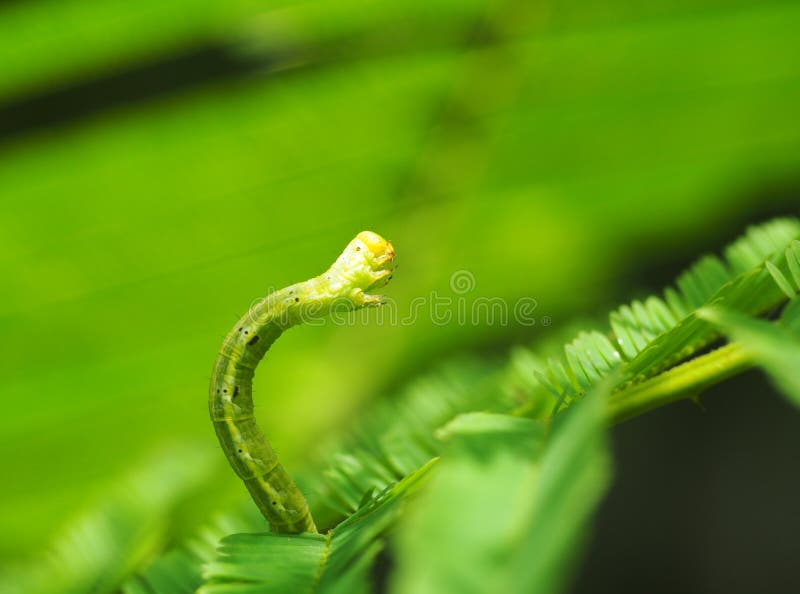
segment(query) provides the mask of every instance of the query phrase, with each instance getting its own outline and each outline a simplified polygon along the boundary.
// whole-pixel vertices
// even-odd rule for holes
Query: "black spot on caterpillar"
[[[316,532],[316,528],[305,498],[283,467],[255,421],[252,394],[252,380],[255,368],[273,343],[285,330],[304,321],[310,311],[315,316],[325,315],[335,307],[346,306],[351,309],[381,304],[381,296],[366,293],[389,279],[395,251],[389,242],[373,232],[365,231],[356,236],[330,268],[322,275],[280,290],[262,299],[244,315],[223,341],[213,371],[209,393],[209,409],[218,439],[233,469],[242,480],[273,531],[285,533]]]

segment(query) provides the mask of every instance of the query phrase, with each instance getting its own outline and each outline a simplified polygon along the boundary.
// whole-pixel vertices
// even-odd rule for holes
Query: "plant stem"
[[[620,422],[642,414],[660,406],[683,399],[696,397],[701,391],[721,381],[751,368],[754,364],[751,358],[738,343],[731,343],[684,363],[648,380],[621,390],[611,395],[607,414],[612,424]]]

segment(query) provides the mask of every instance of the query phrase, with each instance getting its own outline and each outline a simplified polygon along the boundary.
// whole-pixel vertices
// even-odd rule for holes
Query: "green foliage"
[[[608,464],[601,428],[608,414],[605,403],[614,388],[616,398],[660,381],[679,396],[688,397],[719,380],[704,371],[704,360],[717,352],[691,359],[690,355],[713,339],[717,323],[725,330],[734,318],[706,305],[734,304],[746,311],[763,313],[786,298],[775,270],[791,272],[800,226],[788,218],[752,228],[728,249],[725,263],[707,256],[678,279],[679,290],[667,290],[663,302],[650,297],[650,311],[669,311],[670,323],[656,329],[636,304],[616,311],[614,317],[627,318],[626,335],[640,338],[638,353],[628,357],[601,333],[583,333],[566,347],[567,370],[591,361],[594,374],[586,373],[583,384],[570,376],[570,385],[600,392],[553,417],[547,424],[518,416],[542,408],[536,404],[548,388],[527,380],[543,367],[528,350],[517,350],[504,368],[470,361],[453,364],[430,377],[413,382],[402,396],[382,403],[321,463],[324,470],[309,477],[312,508],[336,526],[324,536],[310,535],[293,540],[279,535],[238,535],[225,539],[214,560],[206,565],[204,592],[369,591],[371,565],[398,521],[395,553],[398,565],[391,587],[398,592],[560,591],[566,582],[590,517],[609,481]],[[797,352],[786,350],[790,343],[772,344],[734,333],[782,382],[796,381]],[[442,460],[431,470],[432,479],[407,515],[398,504],[427,476],[430,463],[440,455]],[[655,345],[661,355],[650,359],[654,369],[633,380],[626,368]],[[755,321],[765,336],[787,340],[787,331],[761,319]],[[781,322],[789,328],[797,321],[796,301],[786,308]],[[689,350],[684,337],[669,340],[687,324],[695,324]],[[699,375],[688,393],[681,382]],[[691,360],[662,371],[669,363]]]
[[[534,296],[554,324],[522,335],[500,327],[436,326],[423,319],[413,326],[305,329],[270,356],[270,373],[258,376],[268,430],[308,494],[321,525],[331,529],[446,449],[435,434],[455,416],[472,411],[547,419],[556,407],[564,415],[613,370],[621,373],[610,400],[626,398],[634,388],[655,406],[648,382],[686,377],[706,350],[730,331],[691,312],[700,302],[763,317],[793,292],[800,276],[799,252],[772,253],[766,235],[752,236],[732,259],[708,262],[670,292],[615,310],[610,331],[585,329],[549,367],[539,351],[517,346],[507,363],[476,358],[441,370],[440,359],[454,351],[486,352],[516,341],[551,340],[576,312],[603,309],[639,266],[662,266],[664,245],[680,261],[759,214],[796,208],[781,188],[800,163],[797,105],[800,5],[789,2],[698,1],[578,3],[546,2],[531,12],[522,3],[439,0],[424,2],[231,2],[145,0],[130,6],[86,0],[31,0],[0,5],[0,103],[32,100],[33,128],[1,142],[0,176],[5,208],[0,223],[0,328],[6,347],[1,365],[0,465],[5,486],[0,494],[0,592],[126,591],[167,593],[196,590],[222,536],[263,531],[264,525],[217,494],[234,490],[229,473],[216,474],[202,490],[190,475],[208,465],[187,453],[173,473],[141,472],[134,488],[125,478],[109,491],[107,483],[153,448],[190,441],[217,462],[204,406],[199,407],[214,350],[242,299],[313,274],[359,228],[370,226],[394,239],[403,261],[391,295],[401,304],[444,287],[455,266],[473,271],[480,296]],[[66,122],[48,122],[61,108],[58,92],[120,75],[212,47],[267,65],[256,75],[206,80],[174,91],[170,75],[153,85],[165,93],[91,110],[76,100],[78,115]],[[309,464],[303,455],[332,431],[359,426],[321,461]],[[56,532],[53,557],[31,556],[65,519],[70,528]],[[412,385],[386,402],[369,403],[384,386]],[[797,298],[782,313],[784,327],[798,330]],[[219,506],[224,521],[199,528],[209,513],[198,502]],[[749,366],[763,350],[754,345],[741,363]],[[371,546],[380,547],[393,531],[386,529]],[[439,369],[420,380],[419,369]],[[351,420],[366,407],[363,423]]]
[[[800,222],[793,219],[779,219],[761,226],[749,228],[746,235],[727,247],[725,260],[706,255],[677,279],[676,287],[667,288],[662,297],[654,296],[621,307],[610,314],[611,338],[597,332],[583,333],[565,348],[565,360],[551,359],[546,369],[535,374],[560,402],[571,402],[612,371],[621,365],[623,382],[640,382],[689,357],[712,342],[717,336],[714,327],[693,312],[709,303],[730,307],[755,315],[764,313],[782,302],[788,281],[779,284],[773,280],[781,269],[765,259],[772,257],[779,258],[786,248],[786,257],[782,264],[787,270],[796,264]]]
[[[46,97],[42,125],[3,141],[0,178],[5,208],[0,221],[0,325],[7,348],[2,361],[2,472],[13,478],[0,495],[0,554],[9,561],[26,557],[111,476],[166,439],[207,440],[206,412],[195,404],[221,333],[244,300],[316,272],[352,233],[367,225],[395,240],[403,263],[391,293],[401,305],[446,285],[454,266],[470,268],[478,280],[475,296],[534,296],[555,325],[533,328],[530,338],[548,338],[577,312],[605,307],[639,265],[662,265],[655,246],[670,245],[679,261],[740,227],[742,220],[793,208],[780,186],[800,162],[796,105],[799,5],[789,2],[697,1],[581,3],[549,2],[526,15],[520,4],[442,0],[423,2],[231,2],[145,0],[129,7],[89,0],[31,0],[0,5],[0,93],[4,104]],[[276,350],[258,393],[270,394],[269,433],[293,468],[299,468],[310,446],[345,423],[379,391],[451,352],[522,341],[509,327],[437,327],[423,320],[413,326],[309,329],[292,336],[288,348]],[[91,109],[104,95],[91,92],[89,105],[48,94],[105,80],[112,86],[125,72],[205,51],[209,46],[290,59],[289,69],[203,82],[175,90],[169,72],[152,84],[164,94]],[[50,107],[81,112],[69,121],[49,123]],[[45,473],[52,488],[38,488]]]
[[[799,222],[785,219],[752,228],[728,249],[725,263],[707,256],[678,279],[678,290],[668,290],[663,301],[654,297],[614,311],[611,335],[585,331],[566,346],[561,385],[574,391],[553,393],[554,362],[545,367],[532,351],[518,348],[502,366],[476,360],[457,361],[411,383],[399,397],[383,401],[342,440],[328,449],[332,452],[301,476],[314,512],[330,528],[325,534],[292,536],[252,533],[264,525],[252,511],[226,515],[183,544],[146,564],[166,529],[165,517],[178,494],[197,489],[193,474],[175,473],[172,465],[154,467],[139,488],[109,497],[105,510],[81,523],[82,528],[58,545],[63,557],[57,564],[41,564],[22,574],[20,592],[109,592],[136,567],[144,568],[124,582],[124,594],[203,594],[291,592],[353,593],[374,591],[372,568],[382,550],[395,557],[397,568],[389,579],[394,592],[559,592],[568,582],[591,516],[609,483],[609,466],[602,428],[609,416],[608,403],[627,398],[645,400],[639,412],[681,397],[693,397],[704,388],[757,362],[797,404],[800,391],[800,308],[796,289]],[[735,342],[709,353],[690,356],[717,336],[719,329]],[[749,316],[773,311],[791,296],[777,323]],[[621,336],[636,337],[637,352],[625,353]],[[646,355],[651,367],[632,374],[629,368]],[[559,405],[548,418],[542,397]],[[95,564],[80,564],[74,555],[88,553]],[[143,492],[144,485],[161,484],[161,491]],[[660,310],[662,326],[653,326],[653,315]]]
[[[250,505],[245,510],[236,514],[228,513],[220,517],[213,523],[204,527],[200,533],[179,547],[169,551],[154,560],[140,572],[123,584],[123,594],[193,594],[203,583],[202,566],[214,558],[221,539],[230,534],[257,529],[263,525],[263,519],[254,506]]]
[[[317,571],[326,553],[326,537],[318,534],[285,535],[271,534],[260,535],[241,534],[225,538],[220,546],[218,558],[206,566],[210,582],[199,591],[208,594],[227,592],[252,593],[307,592],[312,590]]]
[[[317,534],[287,535],[271,534],[238,534],[222,540],[217,559],[206,566],[207,583],[199,590],[199,594],[284,594],[288,592],[304,592],[324,594],[360,594],[369,592],[369,573],[371,564],[382,547],[380,539],[396,520],[406,497],[413,493],[430,468],[432,461],[378,495],[370,498],[352,515],[325,536]]]
[[[197,497],[207,485],[210,467],[209,459],[196,448],[174,447],[167,455],[161,454],[118,482],[82,516],[65,526],[46,555],[27,564],[8,571],[0,577],[0,591],[4,594],[104,594],[118,591],[120,584],[130,573],[139,568],[161,549],[170,529],[170,516],[191,495]]]
[[[348,431],[349,436],[341,443],[330,446],[331,453],[317,464],[325,470],[306,477],[315,517],[331,518],[348,516],[361,506],[365,492],[385,490],[389,486],[422,466],[438,454],[441,445],[434,436],[435,431],[459,413],[502,405],[502,399],[497,397],[495,372],[495,365],[475,359],[450,362],[434,373],[411,382],[398,397],[379,403],[366,419]]]
[[[426,594],[446,592],[472,593],[497,592],[558,592],[565,582],[588,520],[609,481],[608,462],[603,439],[603,394],[595,394],[556,423],[549,433],[540,422],[503,415],[472,413],[457,417],[439,432],[449,442],[429,488],[399,530],[397,551],[398,568],[393,591]]]
[[[426,497],[401,527],[398,557],[402,564],[395,582],[399,591],[464,592],[471,583],[477,591],[516,590],[557,591],[564,580],[585,519],[589,516],[606,484],[602,447],[597,446],[597,421],[565,422],[563,426],[584,428],[560,433],[560,415],[552,435],[542,446],[542,432],[533,421],[498,415],[470,414],[457,417],[438,434],[452,438]],[[800,231],[799,222],[787,219],[752,228],[726,250],[726,262],[707,256],[678,279],[678,290],[666,290],[663,301],[655,297],[621,308],[612,314],[613,336],[619,350],[601,333],[584,333],[567,346],[562,378],[575,390],[567,401],[563,391],[555,394],[563,402],[571,402],[579,393],[606,378],[606,391],[614,385],[618,391],[656,376],[664,369],[690,357],[717,336],[713,325],[695,311],[709,303],[737,306],[750,313],[764,313],[786,298],[773,277],[775,269],[791,269],[790,258]],[[379,414],[350,444],[350,457],[340,450],[330,459],[326,494],[352,504],[371,488],[391,479],[403,464],[390,462],[395,451],[405,463],[433,455],[441,450],[431,429],[462,407],[510,410],[512,403],[497,384],[508,380],[508,371],[485,370],[482,381],[471,380],[480,394],[492,396],[481,405],[474,392],[455,382],[447,389],[411,390],[410,395]],[[584,412],[576,419],[603,418],[602,396],[575,408]],[[489,513],[492,519],[478,535],[468,520]],[[538,389],[529,385],[528,399],[536,399]],[[640,357],[648,361],[643,372],[637,370]],[[635,345],[636,351],[624,351],[623,344]],[[498,561],[498,551],[506,551],[505,561]],[[779,263],[765,267],[767,257]],[[608,377],[618,367],[620,377]],[[535,357],[526,364],[536,367]],[[681,365],[670,373],[682,373]]]
[[[701,316],[717,325],[731,340],[735,340],[768,374],[777,386],[795,405],[800,407],[800,332],[795,325],[800,317],[796,300],[791,309],[787,308],[783,317],[786,326],[778,325],[764,320],[754,319],[740,313],[719,308],[704,309],[699,312]]]

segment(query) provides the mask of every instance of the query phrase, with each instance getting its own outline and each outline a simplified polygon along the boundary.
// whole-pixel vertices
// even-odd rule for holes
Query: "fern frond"
[[[207,567],[203,594],[292,591],[300,587],[313,592],[361,592],[366,586],[366,571],[383,545],[383,536],[397,516],[388,502],[405,498],[408,481],[443,450],[435,431],[461,413],[484,410],[505,414],[527,405],[526,413],[545,417],[547,411],[540,406],[547,391],[566,405],[617,373],[612,385],[619,387],[656,374],[692,354],[719,335],[716,327],[696,312],[710,303],[763,314],[786,300],[785,285],[799,286],[797,274],[800,222],[783,219],[748,231],[747,235],[727,249],[725,261],[710,256],[702,258],[659,297],[650,297],[619,308],[610,315],[611,333],[582,332],[564,348],[563,356],[544,363],[529,349],[516,348],[505,367],[473,360],[450,364],[437,373],[413,382],[399,397],[383,402],[316,466],[317,470],[300,478],[316,516],[323,518],[322,525],[335,526],[326,537],[288,537],[269,534],[229,536]],[[559,474],[552,479],[562,481],[571,499],[580,485]],[[299,548],[303,558],[284,572],[278,570]],[[533,542],[547,532],[542,527],[531,531]],[[558,496],[547,505],[551,511],[560,509]],[[800,308],[787,307],[783,312],[797,311],[800,320]],[[198,559],[194,557],[192,570],[197,574]],[[594,504],[584,507],[587,514]]]
[[[414,481],[401,483],[405,477],[414,476],[438,455],[442,445],[434,436],[434,431],[459,413],[509,400],[498,393],[497,365],[473,359],[451,362],[427,376],[417,379],[395,397],[381,402],[346,437],[330,448],[331,452],[299,478],[317,518],[322,518],[325,525],[332,525],[344,518],[333,530],[340,540],[357,533],[359,539],[363,538],[363,525],[357,519],[384,505]],[[267,567],[288,537],[269,534],[235,534],[255,531],[256,522],[240,513],[203,528],[199,536],[162,556],[126,584],[125,594],[188,594],[203,584],[203,566],[210,563],[206,571],[209,581],[203,588],[203,592],[247,592],[244,556],[259,559],[257,565]],[[254,592],[294,591],[279,588],[300,587],[300,582],[275,582],[271,571],[264,568]],[[366,544],[359,560],[366,572],[370,559],[383,547],[378,534]],[[333,592],[344,583],[329,576],[322,592]],[[304,541],[305,552],[317,550],[319,537]],[[238,560],[232,574],[225,577],[226,565],[231,558]],[[348,583],[360,580],[362,574],[355,571],[345,573]],[[216,550],[222,537],[230,535],[228,539]],[[355,589],[342,589],[343,593],[350,594]],[[301,571],[299,581],[309,576]]]
[[[708,308],[701,311],[700,315],[717,326],[754,358],[757,363],[764,369],[775,384],[795,406],[800,407],[800,329],[795,324],[800,318],[800,309],[796,306],[784,312],[779,324],[750,317],[737,312],[719,308]]]
[[[707,303],[724,304],[742,311],[762,314],[785,299],[764,262],[774,259],[773,269],[791,271],[800,267],[800,221],[793,219],[779,219],[748,229],[747,233],[725,249],[725,260],[706,255],[678,278],[675,288],[666,289],[662,297],[652,296],[621,307],[610,314],[611,337],[596,331],[582,332],[564,347],[564,358],[551,358],[544,366],[530,350],[518,348],[505,369],[473,361],[450,365],[438,373],[413,383],[401,397],[380,404],[348,440],[338,446],[319,466],[326,469],[305,483],[311,486],[310,499],[316,515],[329,518],[344,517],[356,510],[367,492],[382,490],[439,454],[441,446],[433,432],[457,414],[475,410],[507,412],[519,407],[520,391],[530,404],[541,385],[556,398],[556,409],[580,396],[621,367],[620,386],[645,379],[691,356],[719,335],[713,326],[693,313]],[[507,391],[509,370],[517,370],[515,377],[520,378],[519,369],[535,376],[539,383],[524,381],[519,390]]]
[[[541,384],[556,398],[556,409],[582,396],[591,387],[618,367],[622,367],[621,385],[642,381],[688,358],[715,340],[719,334],[712,325],[696,316],[694,312],[705,305],[718,304],[754,315],[765,313],[797,292],[786,277],[787,273],[800,288],[800,220],[779,219],[748,229],[745,235],[726,248],[724,260],[714,256],[705,256],[678,277],[674,287],[667,288],[661,297],[653,296],[620,307],[609,315],[610,338],[598,332],[582,333],[564,348],[564,357],[549,360],[546,367],[535,372]]]
[[[413,382],[399,397],[382,401],[345,441],[331,448],[332,452],[316,466],[326,469],[300,481],[306,485],[310,503],[321,524],[330,523],[338,517],[347,516],[358,509],[366,492],[383,490],[422,466],[438,454],[441,445],[434,436],[434,431],[459,413],[491,406],[498,406],[498,401],[503,399],[497,392],[496,383],[492,378],[498,366],[471,359],[458,362],[452,362],[437,372]]]
[[[248,501],[247,506],[238,512],[222,515],[201,529],[198,534],[179,547],[168,551],[154,560],[137,574],[124,583],[122,588],[123,594],[192,594],[203,584],[202,567],[214,558],[221,539],[231,534],[256,530],[265,523],[263,518]]]
[[[454,418],[440,433],[448,441],[435,475],[397,531],[397,568],[393,582],[393,592],[458,592],[463,594],[559,592],[569,572],[564,571],[576,541],[610,481],[610,464],[604,440],[604,393],[594,393],[546,432],[544,423],[509,415],[471,413]],[[478,531],[472,519],[481,522]]]
[[[800,287],[800,241],[793,241],[791,245],[785,249],[785,256],[786,266],[788,270],[786,274],[777,266],[768,260],[765,263],[767,270],[777,285],[789,299],[794,299]],[[792,283],[793,279],[794,285]]]
[[[427,474],[432,461],[369,500],[347,519],[324,536],[319,534],[283,535],[273,533],[257,534],[236,534],[223,539],[217,558],[205,567],[207,582],[198,590],[198,594],[285,594],[291,592],[307,592],[311,594],[354,594],[367,591],[370,564],[382,548],[381,538],[395,521],[404,500],[412,493]]]

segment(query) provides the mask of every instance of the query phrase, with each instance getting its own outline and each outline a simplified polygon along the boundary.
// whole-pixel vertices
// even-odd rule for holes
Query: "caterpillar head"
[[[348,245],[331,269],[340,275],[355,289],[363,292],[388,282],[393,269],[392,264],[396,253],[391,243],[379,235],[371,231],[361,231]]]
[[[374,270],[386,270],[393,261],[395,254],[395,250],[391,243],[379,235],[371,231],[361,231],[351,243],[355,243],[354,249],[357,253],[361,252],[368,267]]]

